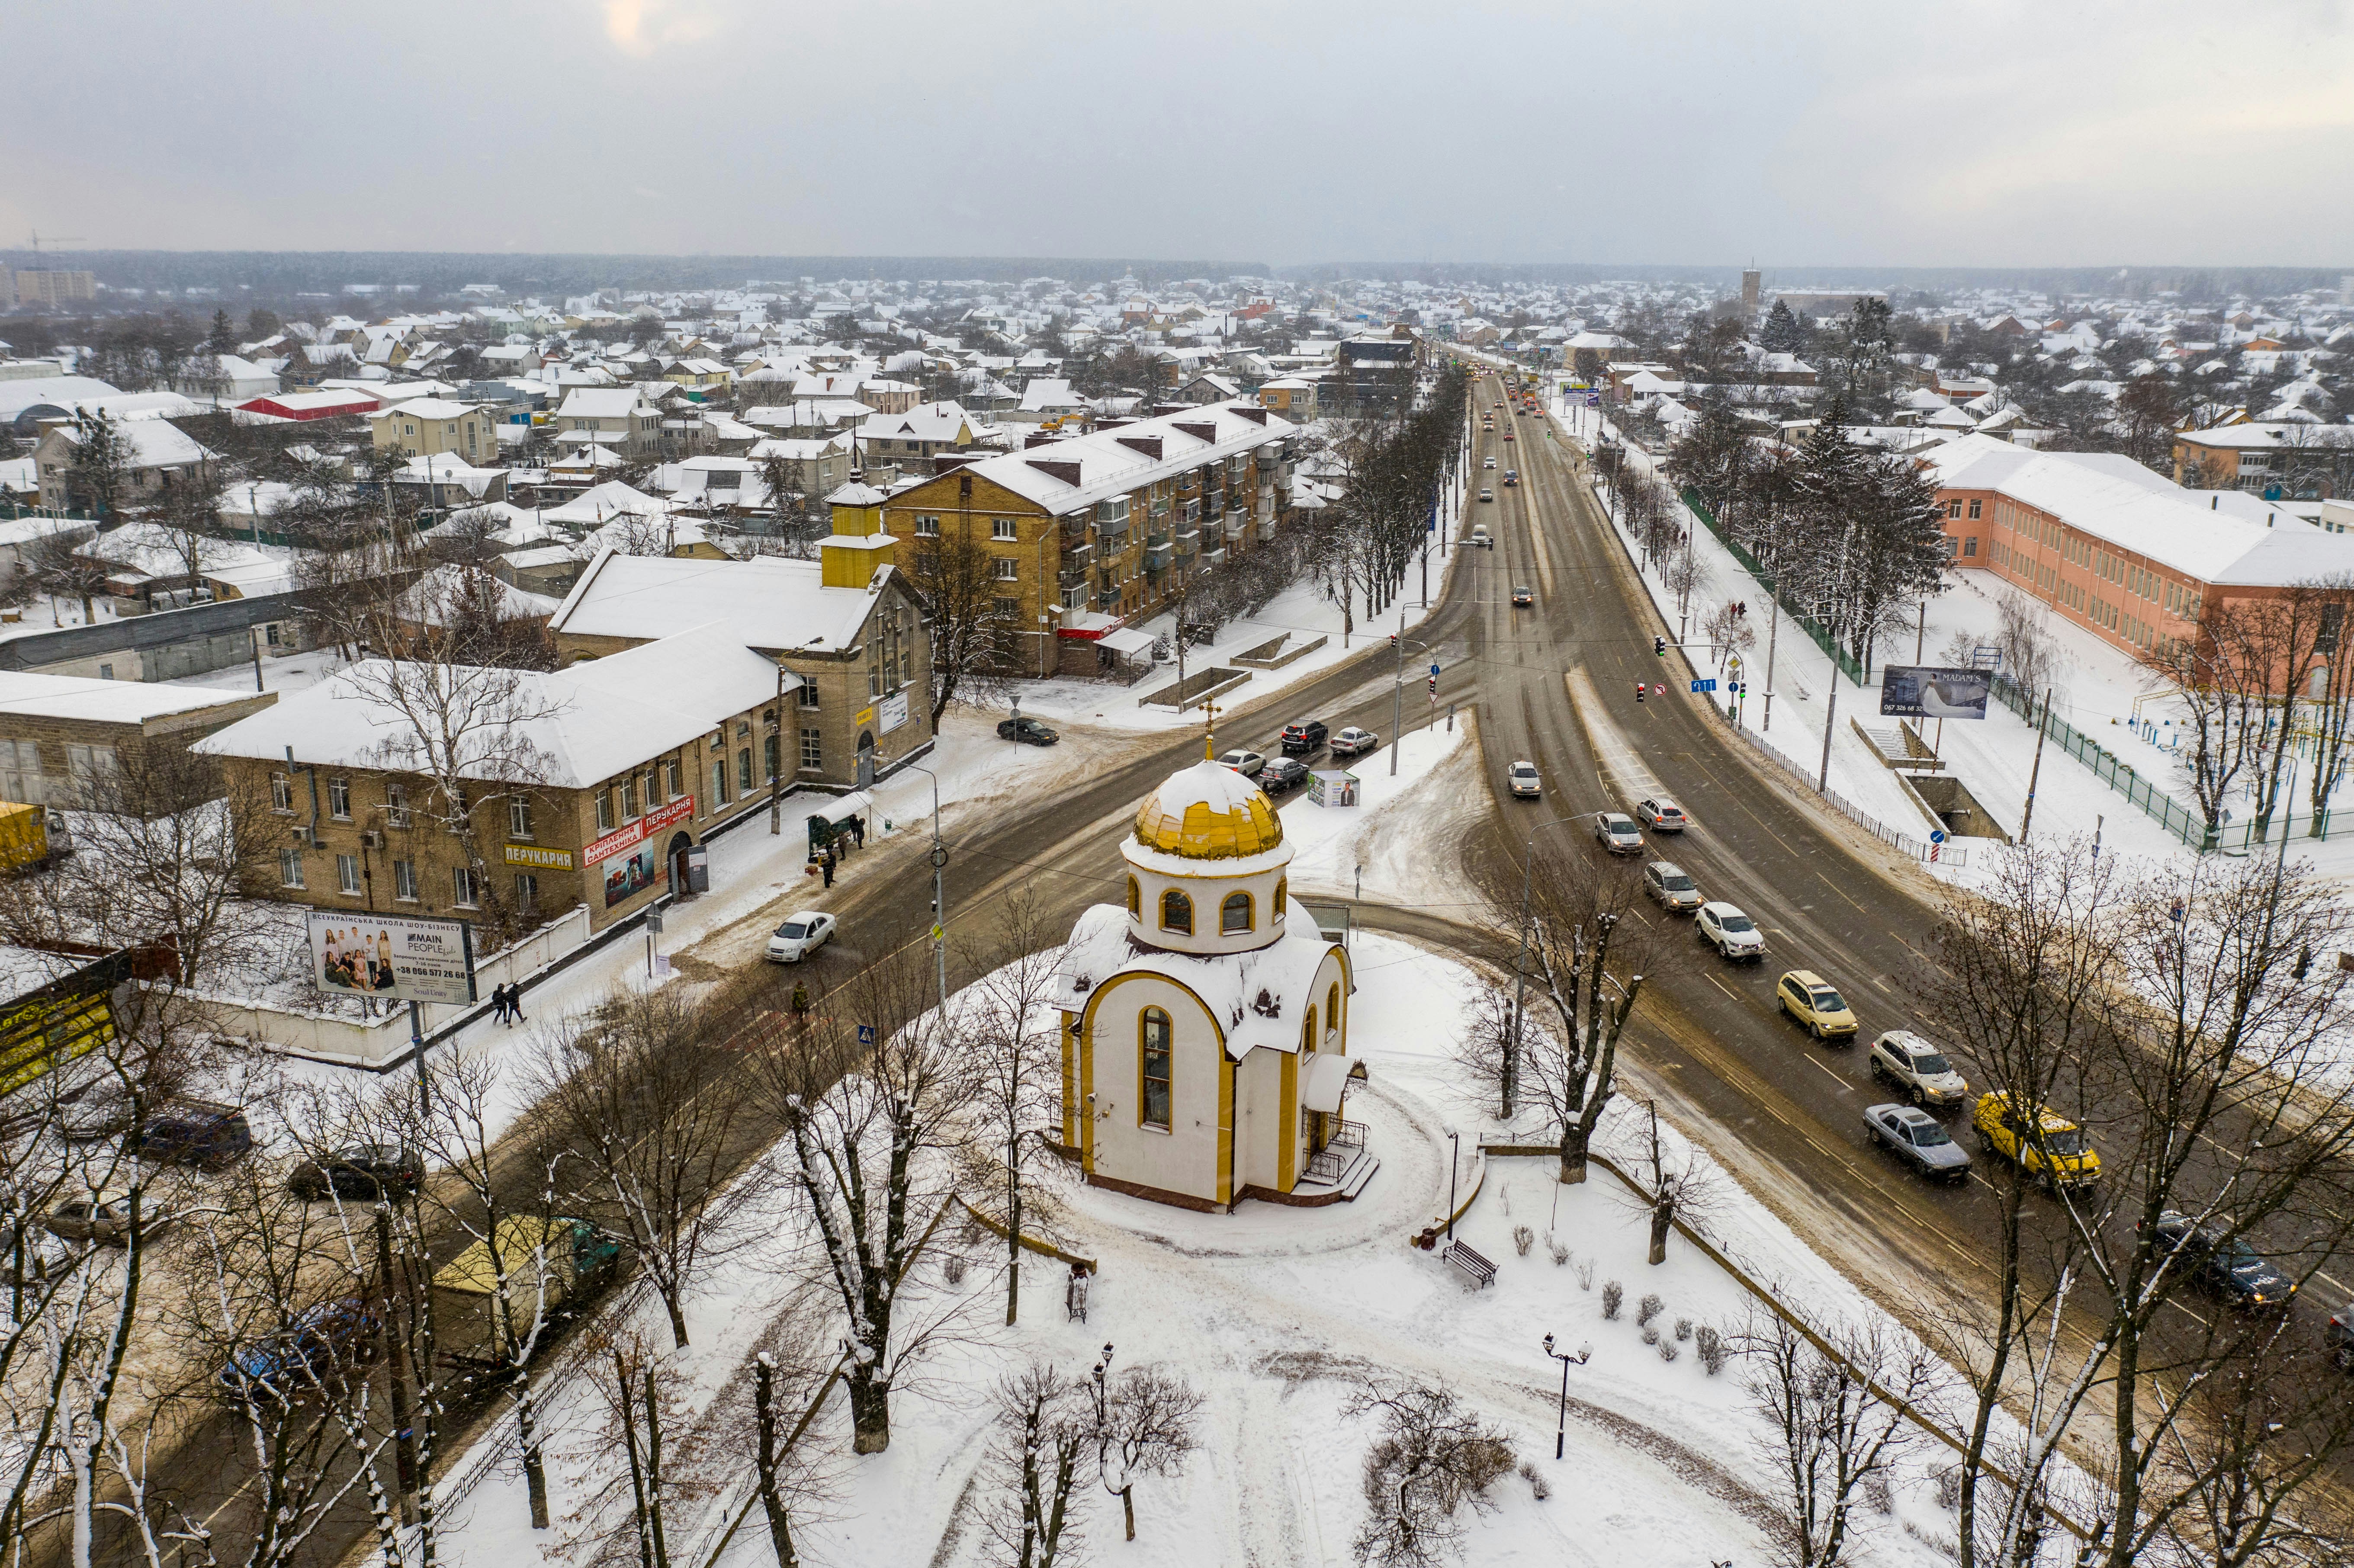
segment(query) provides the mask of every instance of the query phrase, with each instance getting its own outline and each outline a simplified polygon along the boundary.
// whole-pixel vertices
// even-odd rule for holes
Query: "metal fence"
[[[1836,791],[1817,789],[1817,779],[1757,733],[1728,721],[1727,727],[1793,781],[1817,796],[1859,827],[1903,853],[1925,863],[1966,867],[1968,858],[1967,847],[1951,841],[1936,844],[1893,828]]]
[[[1857,686],[1863,684],[1864,673],[1861,662],[1841,647],[1822,625],[1795,607],[1781,592],[1773,575],[1762,562],[1734,538],[1692,489],[1686,487],[1680,493],[1683,504],[1752,577],[1773,595],[1797,629],[1808,637]]]

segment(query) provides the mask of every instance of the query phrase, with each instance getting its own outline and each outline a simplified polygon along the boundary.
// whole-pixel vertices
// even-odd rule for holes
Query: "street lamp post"
[[[1591,1356],[1591,1345],[1583,1343],[1575,1356],[1555,1351],[1555,1337],[1548,1332],[1543,1340],[1546,1354],[1562,1364],[1562,1382],[1557,1417],[1556,1447],[1555,1457],[1557,1461],[1564,1457],[1565,1441],[1566,1395],[1569,1366],[1585,1364]]]
[[[939,1008],[945,1022],[948,996],[945,953],[945,899],[944,869],[948,862],[948,853],[941,837],[938,776],[930,768],[909,763],[910,770],[924,772],[931,781],[933,799],[931,862],[934,873],[934,889],[932,938],[935,954]]]
[[[1459,1165],[1459,1129],[1450,1128],[1447,1135],[1450,1139],[1450,1185],[1447,1231],[1447,1240],[1453,1241],[1453,1229],[1457,1205],[1457,1186]]]

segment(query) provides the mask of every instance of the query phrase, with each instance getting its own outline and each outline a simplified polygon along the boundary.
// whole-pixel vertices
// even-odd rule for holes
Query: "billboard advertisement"
[[[365,912],[313,910],[305,915],[313,982],[323,991],[355,993],[388,1000],[464,1006],[475,1001],[470,925],[461,920],[402,917]]]
[[[1989,671],[1945,667],[1884,666],[1879,713],[1883,715],[1942,719],[1985,719],[1989,697]]]

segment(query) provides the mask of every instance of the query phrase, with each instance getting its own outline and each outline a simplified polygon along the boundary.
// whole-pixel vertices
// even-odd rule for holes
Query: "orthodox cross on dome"
[[[1203,707],[1204,725],[1205,745],[1204,757],[1206,760],[1215,761],[1214,724],[1217,709],[1214,699],[1205,699]]]

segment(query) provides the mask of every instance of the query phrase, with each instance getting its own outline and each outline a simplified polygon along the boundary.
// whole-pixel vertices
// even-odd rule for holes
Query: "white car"
[[[1238,772],[1246,777],[1256,778],[1266,765],[1266,758],[1260,754],[1246,749],[1236,749],[1224,754],[1216,759],[1219,764]]]
[[[1696,930],[1701,938],[1711,943],[1723,959],[1737,960],[1759,960],[1765,954],[1764,936],[1754,921],[1736,906],[1724,901],[1712,901],[1702,904],[1696,915]]]
[[[1352,725],[1332,735],[1329,743],[1330,754],[1335,758],[1360,756],[1375,749],[1379,744],[1378,734]]]
[[[765,952],[769,961],[782,963],[798,962],[812,954],[834,935],[837,924],[832,916],[818,911],[801,911],[790,916],[772,934]]]
[[[1508,769],[1507,781],[1510,793],[1516,798],[1532,799],[1541,796],[1541,778],[1536,767],[1531,760],[1515,760]]]
[[[1497,458],[1490,456],[1483,461],[1483,471],[1494,471],[1497,467]]]
[[[1593,830],[1596,840],[1613,853],[1641,853],[1645,846],[1639,828],[1631,818],[1617,812],[1599,812],[1593,819]]]
[[[1882,1033],[1873,1044],[1869,1057],[1873,1075],[1907,1092],[1915,1105],[1947,1108],[1963,1104],[1970,1094],[1967,1083],[1933,1043],[1912,1032],[1899,1030]]]
[[[1634,813],[1648,828],[1659,832],[1681,832],[1688,824],[1689,819],[1676,803],[1664,796],[1655,796],[1639,801]]]

